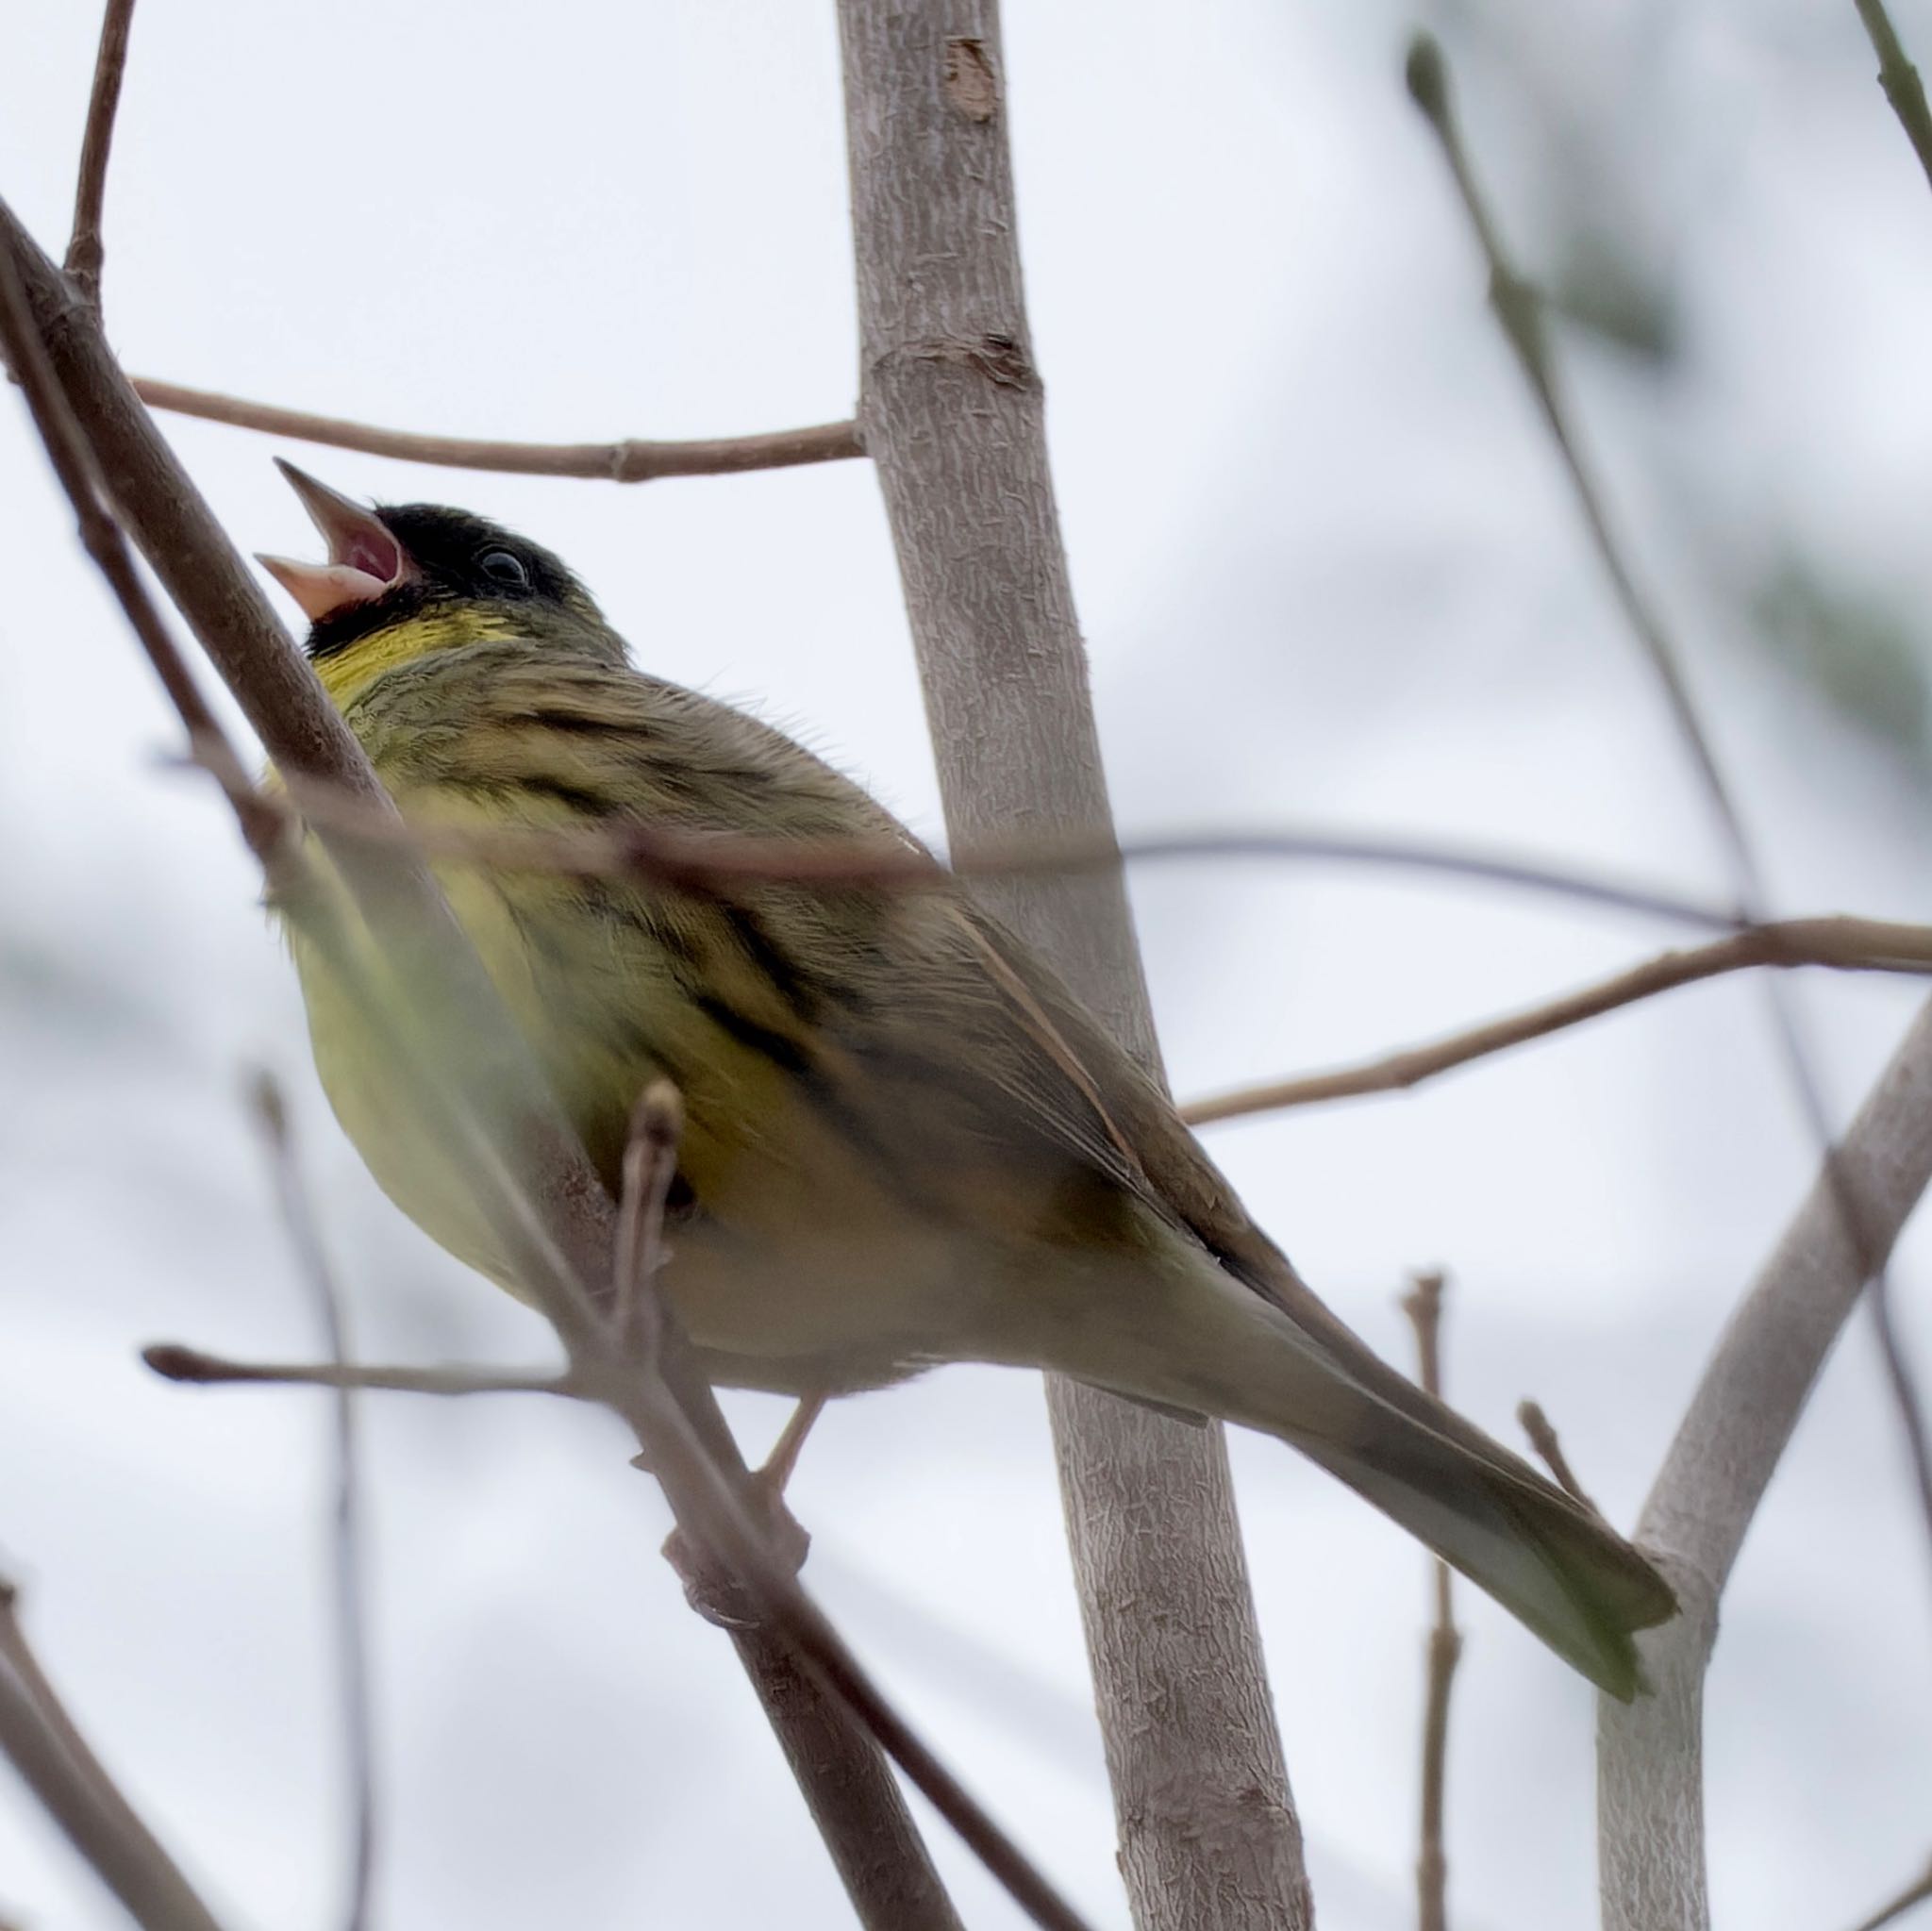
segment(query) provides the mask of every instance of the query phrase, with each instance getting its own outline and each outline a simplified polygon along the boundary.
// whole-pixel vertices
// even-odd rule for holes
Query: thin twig
[[[119,1790],[73,1722],[31,1650],[18,1619],[16,1590],[0,1579],[0,1749],[80,1854],[144,1931],[221,1931],[218,1923],[178,1867]]]
[[[346,1931],[366,1931],[375,1875],[377,1826],[373,1678],[366,1634],[368,1618],[359,1495],[359,1460],[355,1390],[345,1378],[336,1389],[334,1441],[335,1477],[332,1537],[337,1640],[352,1832],[343,1923]],[[253,1109],[267,1146],[280,1210],[298,1268],[322,1323],[331,1365],[345,1377],[351,1369],[346,1313],[296,1161],[285,1097],[272,1074],[262,1069],[251,1083]]]
[[[103,257],[102,218],[109,155],[125,67],[134,0],[107,0],[82,144],[72,231],[65,260],[65,273],[86,303],[98,314]]]
[[[1924,1873],[1870,1916],[1854,1927],[1854,1931],[1882,1931],[1882,1927],[1891,1923],[1918,1906],[1932,1900],[1932,1866],[1928,1866]]]
[[[1613,593],[1660,687],[1686,755],[1696,773],[1732,876],[1739,923],[1761,925],[1768,917],[1769,895],[1745,825],[1691,695],[1680,653],[1611,530],[1607,508],[1569,422],[1543,332],[1538,292],[1511,265],[1476,182],[1456,122],[1445,61],[1436,42],[1424,33],[1412,41],[1407,66],[1408,88],[1439,142],[1489,267],[1491,302],[1542,416]],[[1770,982],[1764,990],[1781,1056],[1853,1245],[1872,1253],[1869,1298],[1882,1362],[1907,1447],[1928,1551],[1932,1553],[1932,1433],[1893,1319],[1891,1285],[1880,1253],[1861,1225],[1853,1191],[1843,1175],[1821,1085],[1786,989]]]
[[[151,1370],[167,1380],[189,1385],[260,1384],[455,1396],[508,1393],[580,1396],[588,1392],[570,1373],[460,1368],[325,1363],[264,1363],[238,1361],[177,1342],[159,1342],[143,1347],[141,1357]]]
[[[1549,1469],[1557,1485],[1577,1503],[1601,1518],[1601,1511],[1580,1484],[1568,1461],[1557,1433],[1539,1403],[1525,1398],[1518,1407],[1517,1416],[1534,1450]]]
[[[637,483],[668,477],[733,474],[852,458],[864,455],[856,423],[849,421],[737,437],[674,441],[632,439],[565,445],[421,434],[291,409],[150,378],[134,377],[133,390],[152,408],[255,431],[425,465],[500,473]]]
[[[1856,0],[1857,9],[1879,61],[1878,80],[1926,175],[1928,184],[1932,184],[1932,108],[1928,108],[1925,91],[1917,68],[1907,56],[1882,0]]]
[[[1444,1824],[1448,1728],[1451,1690],[1463,1641],[1454,1621],[1452,1574],[1446,1562],[1433,1559],[1435,1618],[1426,1644],[1427,1682],[1423,1740],[1420,1842],[1417,1869],[1419,1931],[1446,1931],[1447,1858]],[[1445,1275],[1438,1270],[1415,1273],[1411,1291],[1401,1302],[1417,1336],[1421,1385],[1428,1394],[1441,1398],[1441,1327]]]
[[[597,877],[634,876],[700,891],[738,883],[788,883],[852,890],[947,890],[954,879],[1030,879],[1111,872],[1121,864],[1209,860],[1308,861],[1448,875],[1552,895],[1701,929],[1735,934],[1740,922],[1714,903],[1640,884],[1426,840],[1386,839],[1313,829],[1179,831],[1120,841],[1105,836],[982,838],[940,858],[908,837],[834,839],[808,842],[686,830],[622,819],[560,828],[465,824],[373,810],[365,801],[312,775],[288,776],[290,799],[269,798],[267,807],[375,844],[516,870]]]
[[[634,1109],[622,1165],[623,1181],[615,1246],[612,1331],[620,1354],[639,1354],[655,1363],[661,1350],[661,1311],[655,1280],[665,1257],[662,1236],[665,1203],[675,1174],[684,1116],[680,1096],[672,1082],[656,1078],[643,1090]]]
[[[1666,698],[1674,726],[1704,787],[1731,867],[1755,897],[1762,895],[1757,868],[1720,765],[1694,707],[1676,650],[1652,601],[1638,582],[1612,530],[1604,500],[1571,424],[1543,330],[1541,295],[1512,263],[1475,177],[1454,112],[1446,63],[1434,37],[1419,33],[1411,42],[1406,72],[1409,91],[1439,143],[1488,267],[1490,305],[1515,356],[1558,457],[1601,566]]]
[[[1195,1124],[1357,1096],[1408,1090],[1447,1071],[1544,1037],[1669,990],[1724,974],[1759,967],[1787,969],[1807,966],[1910,974],[1932,974],[1932,927],[1847,917],[1819,917],[1756,925],[1699,948],[1665,954],[1572,993],[1454,1034],[1343,1068],[1243,1088],[1191,1102],[1182,1108],[1183,1118]]]

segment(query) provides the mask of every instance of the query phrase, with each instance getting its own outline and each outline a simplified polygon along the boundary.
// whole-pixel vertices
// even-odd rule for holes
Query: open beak
[[[259,553],[257,559],[276,578],[312,622],[319,622],[353,606],[373,601],[408,579],[415,568],[398,541],[374,513],[278,457],[275,462],[296,492],[327,546],[327,561],[319,565]]]

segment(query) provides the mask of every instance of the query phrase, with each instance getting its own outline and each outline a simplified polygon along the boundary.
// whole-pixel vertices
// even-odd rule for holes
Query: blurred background
[[[1720,856],[1655,690],[1606,593],[1548,444],[1483,302],[1484,272],[1398,71],[1407,30],[1432,25],[1456,63],[1468,140],[1524,266],[1556,294],[1574,404],[1633,554],[1674,622],[1783,909],[1930,918],[1932,196],[1884,101],[1850,0],[1472,0],[1453,5],[1008,0],[1007,64],[1033,326],[1118,815],[1131,832],[1307,823],[1469,840],[1718,894]],[[135,1799],[237,1926],[334,1923],[346,1826],[326,1606],[327,1415],[319,1396],[160,1386],[135,1355],[157,1337],[280,1357],[318,1346],[238,1090],[248,1065],[282,1074],[367,1356],[517,1362],[548,1357],[543,1330],[425,1243],[369,1183],[315,1091],[293,983],[220,801],[163,762],[179,740],[11,400],[0,441],[0,1552],[47,1665]],[[417,429],[553,440],[759,431],[848,414],[856,384],[838,57],[831,6],[741,0],[263,8],[149,0],[138,16],[107,213],[108,331],[135,372]],[[367,1402],[382,1820],[378,1918],[391,1925],[845,1924],[844,1901],[725,1642],[689,1614],[657,1550],[665,1512],[609,1423],[558,1404]],[[1815,1166],[1753,983],[1698,987],[1415,1092],[1212,1130],[1209,1146],[1321,1292],[1407,1367],[1406,1271],[1449,1268],[1448,1391],[1499,1435],[1534,1393],[1610,1516],[1631,1523],[1713,1338]],[[1932,1704],[1932,1560],[1864,1320],[1850,1328],[1750,1537],[1725,1602],[1706,1742],[1719,1922],[1829,1927],[1855,1922],[1924,1862]],[[1098,1922],[1125,1923],[1039,1387],[1028,1375],[956,1369],[830,1414],[792,1490],[816,1542],[807,1578],[941,1750]],[[278,446],[350,492],[463,502],[560,549],[655,672],[758,707],[937,832],[937,795],[884,517],[863,464],[631,489],[426,471],[166,419],[164,426],[242,547],[309,553],[307,522],[268,464]],[[1636,919],[1469,886],[1303,868],[1194,864],[1136,874],[1135,901],[1175,1090],[1184,1096],[1404,1043],[1571,987],[1679,936]],[[1374,1931],[1408,1923],[1428,1570],[1418,1548],[1273,1442],[1233,1443],[1274,1685],[1324,1923]],[[1591,1699],[1584,1684],[1466,1590],[1449,1790],[1452,1909],[1471,1928],[1594,1923]],[[93,54],[94,8],[10,4],[0,76],[0,190],[58,253]],[[0,1916],[35,1930],[115,1924],[115,1909],[15,1786],[0,1780]],[[1801,994],[1839,1118],[1875,1074],[1922,990],[1817,978]],[[973,1924],[1015,1913],[937,1827],[935,1848]],[[1896,1268],[1907,1341],[1932,1362],[1923,1234]],[[1932,58],[1932,4],[1897,0],[1907,46]],[[755,1452],[783,1409],[749,1396],[730,1405]]]

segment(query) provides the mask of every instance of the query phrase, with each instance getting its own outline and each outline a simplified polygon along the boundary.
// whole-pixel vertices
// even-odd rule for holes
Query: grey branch
[[[995,0],[840,0],[861,341],[861,433],[880,481],[898,557],[954,849],[970,852],[1020,827],[1099,841],[1112,829],[1046,451],[1043,396],[1024,314],[1006,110],[1007,83]],[[1275,1931],[1309,1922],[1307,1881],[1233,1510],[1222,1431],[1187,1425],[1058,1379],[1048,1388],[1074,1562],[1120,1830],[1120,1862],[1141,1931]],[[1158,1057],[1117,863],[1077,878],[987,881],[981,893],[1147,1065]]]
[[[1707,1931],[1701,1747],[1703,1680],[1716,1634],[1718,1602],[1743,1537],[1824,1362],[1876,1259],[1886,1257],[1932,1175],[1932,1004],[1920,1013],[1842,1140],[1837,1174],[1823,1172],[1720,1339],[1641,1514],[1636,1540],[1660,1561],[1684,1605],[1680,1618],[1641,1640],[1655,1693],[1626,1707],[1602,1702],[1599,1715],[1599,1820],[1605,1931]],[[1842,1203],[1848,1196],[1859,1217],[1848,1228]]]

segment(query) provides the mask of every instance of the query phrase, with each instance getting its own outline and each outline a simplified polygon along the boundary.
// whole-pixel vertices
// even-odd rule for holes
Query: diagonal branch
[[[64,270],[87,305],[98,313],[103,258],[102,218],[110,149],[125,67],[134,0],[107,0],[82,145],[71,237]]]
[[[175,1862],[121,1793],[75,1724],[39,1664],[19,1623],[14,1585],[0,1578],[0,1749],[85,1859],[144,1931],[222,1931],[216,1920]]]
[[[1408,1090],[1447,1071],[1563,1030],[1662,992],[1724,974],[1759,967],[1789,969],[1806,966],[1917,974],[1932,973],[1932,927],[1830,916],[1755,925],[1701,948],[1670,952],[1577,991],[1457,1033],[1347,1067],[1244,1088],[1189,1103],[1180,1110],[1193,1125],[1344,1098]]]
[[[745,436],[681,441],[625,439],[610,441],[555,444],[433,435],[399,430],[265,404],[150,378],[135,377],[133,391],[151,408],[294,440],[432,466],[544,476],[589,478],[628,484],[676,476],[724,474],[845,459],[864,455],[856,424],[849,421]]]
[[[1932,183],[1932,113],[1919,71],[1906,54],[1882,0],[1855,0],[1859,16],[1879,60],[1878,80],[1925,174],[1928,183]]]

